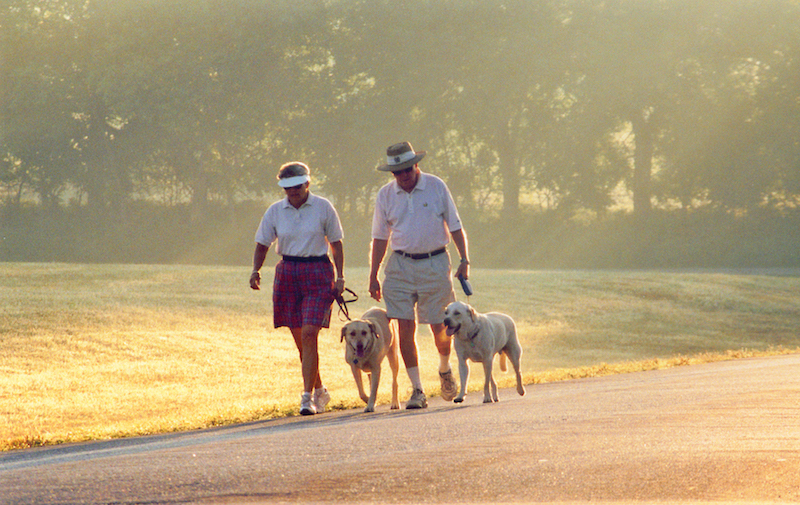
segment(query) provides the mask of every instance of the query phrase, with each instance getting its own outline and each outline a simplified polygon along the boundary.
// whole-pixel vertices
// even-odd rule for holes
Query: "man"
[[[455,276],[469,277],[467,240],[452,197],[445,183],[438,177],[421,172],[418,163],[426,155],[424,151],[415,152],[409,142],[391,145],[387,150],[387,164],[380,166],[378,171],[391,171],[395,179],[378,190],[373,220],[370,281],[369,294],[377,301],[385,300],[387,316],[398,321],[400,349],[413,389],[412,396],[406,404],[406,409],[427,408],[427,400],[420,379],[416,341],[416,323],[429,324],[440,356],[439,372],[443,399],[450,402],[458,392],[449,361],[452,337],[446,335],[443,319],[445,307],[455,299],[452,281],[450,259],[446,247],[452,237],[461,259]],[[386,262],[384,285],[378,281],[378,272],[389,245],[392,251]]]

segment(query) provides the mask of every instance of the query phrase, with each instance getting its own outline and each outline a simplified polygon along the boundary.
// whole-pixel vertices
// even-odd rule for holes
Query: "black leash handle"
[[[344,288],[344,292],[345,291],[351,294],[354,298],[350,300],[344,300],[344,294],[337,295],[335,299],[339,307],[339,316],[341,321],[341,314],[345,314],[344,315],[347,321],[351,321],[347,304],[355,302],[358,300],[358,295],[353,291],[348,288]]]

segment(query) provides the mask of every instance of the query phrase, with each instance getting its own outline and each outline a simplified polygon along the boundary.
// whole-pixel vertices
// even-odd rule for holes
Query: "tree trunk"
[[[509,126],[506,122],[499,127],[498,138],[498,146],[499,166],[502,179],[503,205],[501,214],[503,218],[512,218],[518,214],[519,210],[520,180],[520,169],[517,162],[516,150],[509,131]]]
[[[651,110],[645,109],[637,114],[632,121],[633,132],[635,140],[633,186],[633,194],[634,218],[639,223],[646,222],[651,210],[651,184],[652,162],[654,151],[654,136],[653,115]]]

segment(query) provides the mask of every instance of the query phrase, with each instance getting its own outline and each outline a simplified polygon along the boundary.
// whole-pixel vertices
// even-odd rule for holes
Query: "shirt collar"
[[[302,204],[300,208],[306,207],[307,206],[311,206],[315,197],[312,193],[309,192],[309,196],[306,201]],[[290,208],[295,209],[289,201],[288,197],[284,197],[282,201],[282,207],[285,208]]]

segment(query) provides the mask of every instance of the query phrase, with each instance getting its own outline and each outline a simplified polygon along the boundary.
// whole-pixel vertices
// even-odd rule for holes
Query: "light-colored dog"
[[[353,320],[344,325],[341,332],[341,340],[346,342],[345,351],[345,360],[350,364],[360,397],[367,404],[365,412],[374,412],[383,359],[387,356],[393,375],[391,409],[399,409],[398,393],[399,345],[395,337],[385,310],[373,307],[364,313],[360,319]],[[370,375],[370,396],[365,395],[362,379],[362,371]]]
[[[467,361],[482,362],[485,374],[484,395],[483,403],[498,402],[497,387],[492,375],[494,355],[500,353],[500,367],[502,371],[507,371],[506,356],[510,360],[516,373],[517,391],[521,396],[525,394],[520,371],[520,364],[522,349],[517,336],[515,323],[510,316],[495,312],[483,314],[478,313],[468,304],[461,302],[453,302],[446,307],[444,323],[447,335],[455,335],[453,340],[459,363],[460,385],[460,394],[453,400],[458,403],[463,402],[470,371]]]

